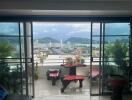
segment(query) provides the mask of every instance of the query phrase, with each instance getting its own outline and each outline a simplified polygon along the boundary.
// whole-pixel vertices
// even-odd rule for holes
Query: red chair
[[[56,80],[59,79],[60,71],[59,69],[49,69],[47,72],[47,80],[52,80],[52,85],[55,85]]]

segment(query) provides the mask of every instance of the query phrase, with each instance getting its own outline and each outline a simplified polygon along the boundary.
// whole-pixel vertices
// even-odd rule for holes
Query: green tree
[[[7,89],[9,86],[9,73],[10,69],[7,62],[6,62],[5,58],[6,58],[11,55],[12,48],[9,42],[7,41],[0,41],[0,83],[3,84]]]
[[[122,40],[116,40],[115,42],[111,43],[109,43],[105,44],[104,53],[104,62],[105,60],[104,64],[104,68],[105,72],[107,75],[112,74],[120,74],[118,75],[125,73],[122,71],[126,71],[122,68],[124,67],[124,68],[127,66],[124,66],[124,61],[126,58],[128,51],[128,44]],[[111,60],[113,59],[116,65],[109,65],[109,61],[111,58]]]
[[[12,48],[9,42],[7,41],[0,41],[0,60],[2,60],[2,58],[5,58],[11,55]]]
[[[116,40],[112,48],[112,52],[114,59],[115,63],[119,66],[121,67],[122,65],[122,63],[125,59],[127,54],[128,49],[128,45],[124,42],[121,41],[123,40]]]

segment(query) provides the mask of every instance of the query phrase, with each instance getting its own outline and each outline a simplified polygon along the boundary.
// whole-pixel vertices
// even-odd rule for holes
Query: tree
[[[127,76],[126,72],[128,72],[124,69],[126,69],[126,65],[124,65],[124,60],[126,60],[126,58],[128,51],[128,44],[122,40],[116,40],[116,41],[109,43],[105,44],[104,53],[104,65],[103,74],[104,80],[104,86],[105,84],[106,83],[108,82],[105,82],[106,81],[108,80],[108,76],[115,75],[120,75]],[[110,60],[114,60],[114,64],[112,61],[112,64],[110,64],[111,62],[108,61]],[[106,85],[107,87],[108,88],[110,87]]]
[[[112,48],[112,52],[114,59],[115,63],[119,66],[121,67],[123,63],[124,59],[125,60],[127,53],[128,49],[128,45],[125,43],[121,41],[123,40],[116,40]]]
[[[6,58],[7,57],[11,55],[12,48],[9,42],[7,41],[0,41],[0,60],[2,60],[2,58]],[[3,60],[4,60],[5,59],[3,59]]]
[[[9,73],[10,69],[7,62],[6,62],[5,58],[6,58],[11,55],[12,48],[9,42],[7,41],[0,41],[0,83],[3,84],[7,89],[9,85],[9,79],[8,79],[9,77]]]
[[[113,42],[105,44],[104,53],[104,62],[105,60],[104,65],[105,65],[104,68],[105,71],[103,71],[107,74],[106,76],[110,74],[118,74],[120,75],[125,74],[126,64],[123,62],[125,62],[128,51],[128,46],[127,42],[126,42],[121,39],[119,40],[118,38],[117,40],[112,43]],[[109,65],[109,61],[111,58],[111,60],[113,59],[115,63],[115,65]]]

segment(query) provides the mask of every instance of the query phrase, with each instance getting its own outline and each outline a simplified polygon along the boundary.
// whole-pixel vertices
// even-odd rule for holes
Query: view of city
[[[37,58],[41,58],[40,59],[44,58],[44,65],[58,65],[62,64],[67,57],[72,57],[74,60],[75,56],[79,56],[86,61],[83,61],[88,65],[90,65],[90,33],[90,23],[80,22],[76,23],[68,22],[70,23],[62,22],[64,23],[59,23],[51,22],[53,23],[48,22],[40,23],[35,22],[33,23],[34,29],[34,46],[35,60],[37,60]],[[99,40],[96,39],[92,41],[94,45],[94,52],[97,57],[99,56]],[[99,24],[95,25],[98,26],[98,25]]]
[[[2,76],[1,75],[0,80],[6,80],[2,82],[10,88],[11,93],[22,93],[25,89],[26,84],[30,84],[26,87],[31,86],[30,89],[33,89],[33,85],[34,79],[36,85],[40,84],[40,87],[35,88],[38,94],[47,95],[52,95],[50,94],[56,95],[60,94],[60,89],[62,85],[60,77],[57,84],[51,92],[52,85],[50,81],[47,76],[47,72],[52,69],[57,69],[61,70],[61,74],[65,75],[69,74],[69,69],[61,67],[61,64],[83,64],[86,66],[83,68],[79,68],[81,67],[76,68],[76,75],[81,75],[85,77],[84,82],[84,86],[81,91],[82,94],[86,92],[88,95],[91,89],[91,93],[95,94],[111,92],[111,88],[108,85],[107,81],[109,76],[115,74],[121,75],[128,78],[129,74],[128,70],[130,61],[129,62],[130,54],[130,23],[102,23],[80,22],[33,22],[32,32],[29,26],[24,30],[24,24],[22,23],[2,22],[4,23],[0,23],[0,57],[1,73],[7,73]],[[68,89],[65,91],[70,91],[74,94],[79,90],[75,88],[73,89],[78,90],[73,92],[72,89]],[[28,78],[26,81],[25,73],[27,73]],[[25,25],[30,26],[32,24],[28,23]],[[8,86],[5,82],[7,81],[9,82]],[[13,76],[8,77],[9,73]],[[128,88],[125,90],[127,91],[130,89]],[[14,81],[16,85],[13,85]],[[12,81],[8,81],[9,79]],[[72,93],[68,92],[66,93]]]

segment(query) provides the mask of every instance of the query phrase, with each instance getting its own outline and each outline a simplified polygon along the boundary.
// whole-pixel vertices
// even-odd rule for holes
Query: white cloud
[[[38,27],[44,27],[40,29],[44,30],[42,31],[45,32],[50,32],[50,34],[53,34],[57,32],[60,32],[61,35],[62,33],[66,35],[67,36],[77,36],[81,33],[87,34],[91,33],[91,23],[89,22],[34,22],[33,24]],[[100,23],[95,23],[94,22],[93,27],[95,34],[99,31],[100,27]],[[62,31],[60,28],[62,25]],[[47,31],[46,29],[47,27]],[[64,31],[63,29],[64,27]]]
[[[75,22],[71,22],[73,23],[67,23],[66,25],[73,28],[78,29],[78,28],[83,29],[90,28],[90,23],[88,22],[77,22],[79,23]]]
[[[47,26],[56,26],[57,23],[51,22],[33,22],[33,25],[36,26],[41,27],[46,25]]]

